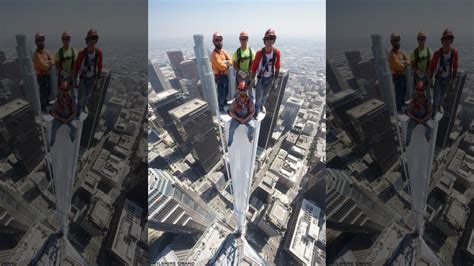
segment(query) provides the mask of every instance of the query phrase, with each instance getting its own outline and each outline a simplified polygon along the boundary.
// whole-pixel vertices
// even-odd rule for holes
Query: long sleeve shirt
[[[251,70],[253,74],[258,74],[262,69],[263,71],[263,75],[264,77],[268,77],[275,74],[271,72],[272,68],[272,66],[269,62],[274,56],[275,58],[273,64],[274,71],[279,72],[279,70],[281,66],[280,60],[281,56],[281,51],[277,48],[273,48],[273,50],[268,53],[265,51],[266,60],[267,64],[264,66],[262,66],[262,61],[263,55],[262,50],[257,51],[255,58],[253,62]]]
[[[389,63],[392,74],[397,75],[401,75],[405,74],[406,67],[402,62],[403,60],[407,60],[408,58],[403,51],[399,49],[400,50],[394,51],[392,50],[389,55]]]
[[[218,75],[219,74],[224,75],[228,74],[228,65],[224,62],[227,60],[231,60],[231,58],[227,52],[225,50],[221,49],[220,51],[214,50],[211,54],[211,61],[212,67],[214,74]]]
[[[36,74],[41,75],[49,75],[50,73],[51,68],[49,64],[48,65],[48,61],[52,59],[50,55],[47,50],[43,49],[41,50],[36,50],[33,55],[33,61],[34,67]]]

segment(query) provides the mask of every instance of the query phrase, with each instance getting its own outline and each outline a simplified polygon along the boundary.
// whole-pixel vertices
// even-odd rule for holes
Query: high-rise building
[[[363,154],[369,152],[374,161],[384,173],[398,160],[398,153],[397,149],[398,145],[395,139],[395,133],[391,123],[388,111],[386,110],[382,101],[375,99],[371,99],[347,111],[347,113],[358,137],[358,142],[356,142],[358,148]]]
[[[213,127],[212,116],[207,104],[203,101],[198,99],[194,99],[168,111],[175,124],[184,142],[180,145],[180,149],[185,153],[191,152],[197,163],[204,172],[207,174],[220,159],[220,155],[218,139]]]
[[[473,120],[474,114],[474,97],[472,96],[466,98],[463,104],[463,109],[461,117],[461,123],[464,128],[468,129]]]
[[[173,70],[175,74],[175,76],[179,79],[183,78],[183,72],[182,72],[180,64],[184,59],[182,51],[168,51],[167,54]]]
[[[360,51],[355,50],[353,51],[345,51],[345,55],[349,66],[354,78],[361,78],[361,74],[359,69],[358,67],[358,63],[363,60],[362,59]]]
[[[447,90],[446,95],[442,104],[444,111],[443,118],[440,120],[438,128],[438,133],[436,142],[436,146],[443,149],[450,144],[449,139],[451,132],[453,126],[456,119],[457,111],[459,105],[465,82],[467,77],[467,73],[463,70],[459,70],[454,82],[452,90]]]
[[[357,67],[359,70],[360,74],[360,78],[363,79],[368,80],[372,80],[372,81],[377,79],[376,75],[375,70],[373,59],[371,60],[364,60],[360,61],[357,63]]]
[[[379,87],[379,91],[381,95],[387,109],[391,115],[395,115],[396,111],[394,86],[393,84],[392,75],[388,63],[387,56],[382,44],[381,36],[379,34],[371,35],[372,43],[372,54],[373,52],[375,70],[378,81]]]
[[[180,134],[177,129],[168,111],[184,103],[183,96],[179,91],[173,89],[169,89],[150,97],[150,101],[157,114],[160,119],[157,121],[160,126],[168,131],[171,135],[174,141],[178,144],[182,144],[183,141]],[[182,147],[182,145],[179,146]]]
[[[40,139],[40,133],[34,118],[34,113],[30,104],[24,100],[20,99],[16,99],[0,106],[0,133],[0,153],[7,155],[13,152],[18,160],[18,167],[22,172],[29,173],[41,162],[43,158],[42,143]]]
[[[326,62],[326,78],[327,82],[329,85],[330,90],[335,93],[348,89],[348,85],[335,64],[335,63],[327,59]]]
[[[286,85],[289,77],[289,71],[281,69],[280,72],[276,87],[272,90],[270,90],[265,106],[266,110],[266,114],[265,117],[261,123],[259,138],[258,142],[258,146],[264,149],[273,144],[269,143],[271,142],[273,131],[278,120],[278,116],[280,109],[281,104],[285,94]]]
[[[148,79],[153,89],[156,93],[159,93],[163,91],[171,89],[171,86],[163,74],[157,63],[152,64],[150,60],[148,63]]]
[[[187,189],[174,180],[166,171],[151,168],[148,173],[149,175],[148,200],[148,219],[149,227],[158,230],[168,232],[192,234],[193,233],[201,233],[205,231],[208,226],[213,220],[215,216],[214,214],[196,193]]]
[[[290,98],[289,98],[285,106],[285,107],[282,119],[283,121],[283,127],[284,125],[286,129],[291,129],[293,126],[296,120],[296,118],[303,104],[303,100],[292,97]]]
[[[125,105],[127,100],[115,97],[112,97],[107,103],[107,107],[105,111],[105,124],[103,125],[109,129],[113,129],[118,119],[122,109]]]
[[[326,204],[327,218],[332,224],[336,224],[350,231],[352,226],[356,226],[359,228],[364,228],[380,232],[391,222],[391,216],[387,214],[380,202],[374,202],[378,199],[369,197],[370,193],[359,185],[352,181],[348,174],[341,170],[327,168],[328,174],[326,178]]]
[[[111,77],[111,72],[108,70],[103,70],[97,86],[92,92],[88,108],[88,115],[86,119],[83,123],[83,126],[81,140],[81,148],[87,149],[93,144],[94,136],[98,127],[102,110],[109,85]]]
[[[183,74],[183,78],[186,79],[196,82],[199,78],[196,65],[196,59],[191,59],[193,60],[186,60],[181,62],[180,65]]]
[[[214,79],[214,75],[211,67],[208,50],[205,48],[203,35],[198,34],[193,36],[195,45],[194,48],[196,59],[196,65],[200,81],[204,99],[208,104],[212,114],[216,116],[217,108],[217,96],[216,87]]]
[[[344,129],[351,139],[356,143],[358,142],[358,136],[354,129],[346,112],[350,109],[360,104],[361,102],[361,98],[360,93],[351,89],[347,89],[339,92],[333,95],[327,95],[327,104],[333,111],[333,115],[337,118],[338,128]]]

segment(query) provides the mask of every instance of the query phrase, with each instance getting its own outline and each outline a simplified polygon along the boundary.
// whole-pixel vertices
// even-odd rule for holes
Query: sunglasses
[[[221,38],[217,38],[219,39],[214,39],[213,42],[221,42],[224,40]]]
[[[273,37],[267,37],[266,36],[265,41],[269,41],[269,40],[273,41],[277,38]]]
[[[87,36],[86,41],[97,41],[98,39],[98,37],[88,37]]]
[[[71,38],[69,37],[62,37],[62,40],[66,41],[70,41]]]
[[[240,41],[248,41],[248,38],[239,38]]]
[[[37,42],[44,42],[45,40],[45,38],[38,38],[34,40]]]
[[[421,41],[425,41],[426,39],[426,37],[418,37],[417,40]]]
[[[444,37],[443,40],[446,41],[446,40],[451,41],[455,38],[451,36],[447,36],[449,37]]]

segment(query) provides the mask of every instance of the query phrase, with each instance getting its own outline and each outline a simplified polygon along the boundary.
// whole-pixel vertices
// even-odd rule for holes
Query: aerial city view
[[[35,26],[13,25],[0,37],[0,262],[12,265],[93,265],[109,263],[128,265],[140,262],[147,264],[147,237],[145,227],[147,216],[146,196],[141,192],[146,190],[147,148],[146,103],[147,99],[146,46],[146,36],[134,43],[126,41],[128,37],[113,34],[109,25],[99,23],[86,27],[69,24],[69,30],[64,30],[64,25],[42,23]],[[48,11],[55,15],[60,14],[66,7],[58,5]],[[129,14],[146,12],[146,4],[143,8],[128,9]],[[31,12],[13,5],[10,12]],[[122,12],[124,8],[117,8],[117,12]],[[97,4],[98,9],[106,7]]]
[[[297,39],[280,36],[277,26],[270,28],[239,30],[232,35],[225,31],[222,35],[216,30],[190,32],[187,36],[160,37],[155,40],[150,32],[148,73],[149,77],[148,124],[149,128],[148,217],[150,263],[193,262],[199,264],[228,264],[261,265],[270,264],[287,265],[291,263],[313,265],[325,265],[325,214],[324,205],[325,183],[321,174],[325,161],[325,52],[324,39],[317,41],[303,36]],[[275,83],[269,90],[264,112],[255,112],[253,132],[243,126],[236,129],[232,138],[228,137],[234,114],[234,106],[251,82],[235,80],[245,68],[230,57],[240,47],[244,56],[249,46],[255,53],[254,65],[258,67],[263,37],[266,46],[272,45],[281,51],[281,62],[276,61]],[[215,58],[222,53],[227,50],[230,63],[217,70]],[[258,110],[260,78],[256,78],[256,92],[250,92],[250,100],[256,99],[256,108],[250,102],[251,110]],[[226,71],[224,84],[227,95],[221,94],[222,76],[213,77],[219,71]],[[226,98],[221,105],[219,95]],[[225,105],[226,99],[230,106]]]
[[[335,265],[347,263],[368,263],[374,265],[470,265],[474,264],[473,197],[472,185],[474,174],[474,134],[473,114],[474,90],[472,40],[461,25],[446,22],[451,28],[421,23],[419,14],[409,14],[397,25],[399,33],[389,23],[359,22],[328,35],[328,51],[326,70],[328,88],[326,100],[327,133],[326,137],[327,185],[326,205],[327,213],[327,262]],[[376,10],[390,18],[394,14],[381,5],[348,5],[344,11],[335,2],[328,6],[328,15],[334,21],[348,13],[359,16]],[[361,23],[374,23],[353,35],[350,30],[360,29]],[[340,35],[350,40],[343,44]],[[467,14],[456,8],[457,15]],[[328,21],[328,25],[333,25],[328,31],[338,26]],[[445,90],[444,99],[439,93]],[[395,13],[404,9],[398,7]],[[421,8],[424,3],[416,3]]]

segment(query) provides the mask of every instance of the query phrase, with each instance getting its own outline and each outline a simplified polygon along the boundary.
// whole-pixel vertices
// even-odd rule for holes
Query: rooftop
[[[16,99],[1,106],[0,107],[0,120],[6,117],[20,109],[25,107],[29,105],[30,104],[26,101],[21,99]]]
[[[195,113],[201,110],[207,106],[207,103],[199,99],[194,99],[192,100],[187,102],[169,111],[169,114],[174,117],[178,119],[181,119],[187,116],[191,116]]]
[[[358,119],[364,116],[368,116],[373,112],[383,107],[385,103],[377,99],[373,99],[373,98],[369,100],[347,111],[347,114],[351,117],[355,119]]]

